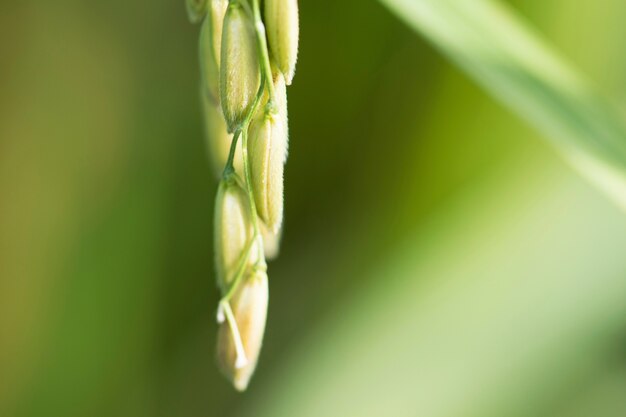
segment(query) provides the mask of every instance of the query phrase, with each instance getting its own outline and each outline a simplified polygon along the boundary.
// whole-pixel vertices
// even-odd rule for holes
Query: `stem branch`
[[[252,4],[254,25],[255,32],[257,40],[257,45],[260,62],[261,72],[267,81],[267,86],[269,94],[269,98],[268,107],[273,111],[275,95],[271,66],[269,56],[269,52],[267,43],[265,26],[262,20],[260,9],[259,0],[251,0]]]

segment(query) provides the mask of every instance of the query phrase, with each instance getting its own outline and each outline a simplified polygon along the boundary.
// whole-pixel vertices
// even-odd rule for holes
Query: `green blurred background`
[[[61,0],[41,3],[27,0],[0,4],[0,416],[463,416],[617,417],[626,415],[626,218],[617,206],[568,166],[542,136],[494,100],[429,44],[374,0],[301,1],[301,44],[297,75],[289,91],[290,155],[286,171],[286,222],[281,257],[269,266],[271,299],[265,343],[259,366],[248,392],[238,395],[219,374],[214,363],[216,289],[212,261],[212,212],[216,183],[206,150],[200,106],[197,57],[198,29],[187,22],[183,0],[142,2]],[[626,4],[621,0],[515,0],[509,5],[617,103],[626,103]]]

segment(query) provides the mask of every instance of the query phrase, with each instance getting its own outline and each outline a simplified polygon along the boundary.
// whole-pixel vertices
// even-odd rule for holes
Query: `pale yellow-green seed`
[[[208,150],[211,160],[214,172],[217,178],[220,178],[223,172],[229,156],[233,135],[228,133],[224,119],[221,112],[221,108],[217,107],[210,99],[204,90],[202,94],[204,117]],[[243,162],[241,140],[239,140],[237,144],[235,156],[233,163],[236,172],[243,173]]]
[[[282,237],[282,227],[280,227],[278,231],[275,232],[270,230],[263,222],[260,222],[259,225],[260,232],[264,243],[264,252],[266,260],[272,260],[277,258],[280,252],[280,245]]]
[[[223,373],[233,384],[237,390],[242,391],[246,389],[255,369],[262,346],[267,314],[268,298],[268,288],[267,275],[263,270],[252,271],[244,280],[230,301],[230,303],[241,340],[247,361],[244,366],[238,366],[239,357],[228,321],[221,323],[218,333],[217,350],[217,358],[218,364]]]
[[[217,193],[215,213],[215,247],[217,278],[218,285],[225,294],[233,280],[241,260],[244,255],[253,235],[253,225],[251,219],[249,201],[246,193],[237,177],[232,177],[221,182]]]
[[[209,0],[206,15],[201,28],[199,45],[200,57],[201,79],[203,85],[213,102],[219,103],[220,56],[223,24],[228,3],[228,0]]]
[[[233,132],[240,126],[251,109],[260,85],[261,79],[256,41],[252,23],[242,6],[236,3],[230,3],[226,13],[223,30],[220,70],[220,92],[222,109],[226,120],[229,132]]]
[[[207,12],[208,19],[210,19],[213,30],[213,50],[216,61],[219,61],[221,54],[222,33],[225,16],[228,6],[228,0],[209,0],[209,6]]]
[[[186,0],[186,7],[189,19],[193,23],[199,23],[206,14],[207,6],[207,0]]]
[[[288,137],[286,91],[284,76],[279,72],[274,80],[275,92],[275,100],[272,107],[266,106],[254,120],[251,125],[248,145],[252,187],[255,199],[256,208],[259,216],[267,226],[270,232],[277,234],[281,226],[283,217],[283,181],[284,165],[287,157]]]
[[[270,50],[275,63],[284,75],[286,80],[287,85],[291,85],[295,70],[298,54],[299,32],[298,0],[265,0],[264,5],[264,13],[265,23]]]

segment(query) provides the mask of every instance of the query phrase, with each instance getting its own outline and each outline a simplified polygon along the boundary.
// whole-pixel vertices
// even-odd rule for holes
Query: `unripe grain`
[[[200,52],[200,57],[201,75],[202,83],[215,103],[219,103],[220,56],[223,24],[228,4],[228,0],[208,0],[208,5],[206,15],[201,29],[199,46]]]
[[[207,6],[207,0],[186,0],[186,7],[189,19],[193,23],[199,23],[206,14]]]
[[[220,85],[221,104],[229,132],[233,132],[240,126],[251,109],[259,87],[261,78],[254,31],[249,19],[241,5],[230,2],[224,22],[221,52]]]
[[[277,258],[279,254],[280,250],[280,245],[282,237],[282,227],[280,227],[278,231],[272,231],[262,222],[260,222],[259,227],[261,235],[263,240],[264,253],[266,260],[272,260]]]
[[[252,123],[250,129],[249,147],[251,178],[257,211],[271,233],[277,234],[281,226],[283,215],[283,178],[284,166],[287,155],[288,139],[286,89],[283,74],[279,73],[275,78],[275,101],[262,112]]]
[[[217,193],[215,215],[215,246],[216,264],[218,285],[223,292],[227,291],[242,258],[253,236],[253,229],[250,214],[250,208],[247,196],[238,179],[234,177],[221,182]]]
[[[285,76],[287,85],[291,85],[295,70],[298,52],[299,34],[299,27],[298,4],[298,0],[265,0],[264,5],[264,10],[265,24],[271,53],[277,66]]]
[[[233,135],[228,133],[224,119],[221,113],[221,109],[212,102],[204,90],[202,95],[207,144],[213,167],[216,177],[220,178],[223,172],[229,156]],[[236,172],[243,172],[243,162],[241,144],[241,140],[239,140],[237,146],[233,164]]]
[[[232,330],[228,321],[221,323],[218,334],[217,351],[217,359],[220,368],[227,378],[229,378],[237,390],[242,391],[246,389],[255,369],[261,349],[265,327],[268,302],[268,289],[267,276],[264,271],[257,270],[253,272],[246,278],[232,298],[230,302],[245,354],[245,362],[240,362],[241,357],[238,353]]]

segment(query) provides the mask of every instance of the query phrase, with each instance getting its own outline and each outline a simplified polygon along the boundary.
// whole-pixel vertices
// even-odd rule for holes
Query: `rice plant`
[[[626,24],[626,4],[621,0],[380,0],[376,1],[204,0],[135,2],[113,0],[82,5],[74,1],[0,3],[0,309],[0,417],[160,416],[559,417],[623,417],[626,413],[626,279],[626,185]]]
[[[255,369],[262,343],[265,326],[268,297],[266,256],[273,257],[277,254],[283,218],[283,173],[287,155],[288,130],[286,85],[291,84],[295,71],[299,42],[298,9],[297,0],[265,0],[263,14],[259,0],[210,0],[202,2],[188,0],[187,7],[192,23],[204,20],[200,43],[200,57],[202,73],[202,93],[208,128],[212,128],[207,138],[219,168],[224,160],[215,211],[215,243],[217,280],[222,296],[218,307],[217,320],[220,325],[217,354],[220,368],[238,390],[245,390]]]

